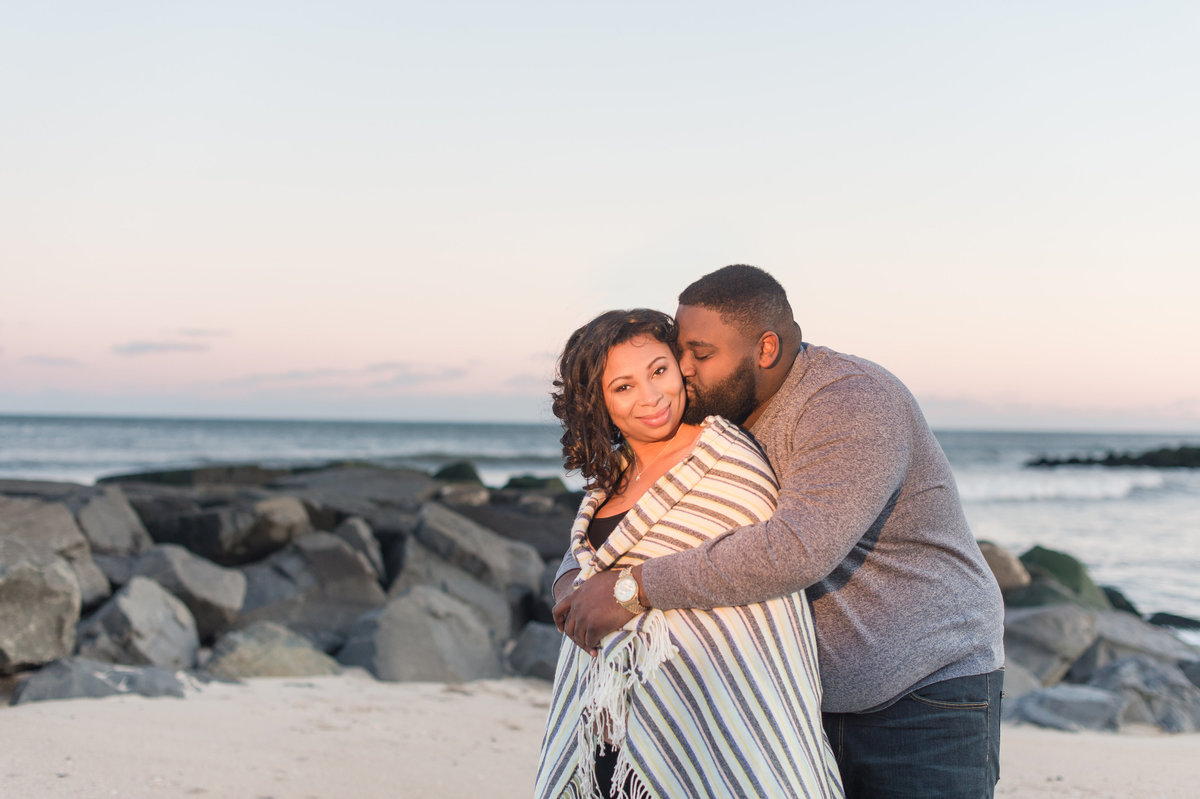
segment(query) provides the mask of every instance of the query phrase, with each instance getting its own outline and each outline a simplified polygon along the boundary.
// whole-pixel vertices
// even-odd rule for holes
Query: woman
[[[709,611],[651,609],[634,616],[625,628],[605,638],[596,654],[563,641],[534,793],[542,799],[570,797],[842,797],[840,781],[821,723],[818,674],[810,612],[802,593],[764,603]],[[572,334],[559,361],[553,408],[564,427],[563,442],[565,467],[581,471],[589,488],[572,529],[571,548],[581,568],[576,584],[605,569],[624,569],[660,555],[692,547],[727,530],[771,517],[778,489],[768,462],[743,430],[716,416],[697,426],[681,423],[687,392],[672,348],[676,331],[668,315],[639,309],[604,313]]]

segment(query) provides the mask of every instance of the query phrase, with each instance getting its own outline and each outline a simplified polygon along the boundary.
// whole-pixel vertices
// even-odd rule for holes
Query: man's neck
[[[794,350],[783,357],[773,371],[763,378],[763,384],[766,394],[759,402],[757,406],[745,420],[742,425],[746,429],[750,430],[771,403],[774,397],[786,381],[798,357],[804,350],[804,346],[801,342]]]

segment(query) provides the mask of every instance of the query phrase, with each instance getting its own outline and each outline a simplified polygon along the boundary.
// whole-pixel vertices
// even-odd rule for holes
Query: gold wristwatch
[[[625,567],[620,571],[618,579],[614,586],[613,593],[616,600],[622,607],[631,613],[636,615],[648,610],[638,602],[639,588],[636,580],[632,575],[632,567]]]

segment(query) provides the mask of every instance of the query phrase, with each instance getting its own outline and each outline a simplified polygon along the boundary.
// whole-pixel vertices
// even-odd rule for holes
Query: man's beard
[[[689,384],[688,403],[683,416],[683,422],[689,424],[699,424],[712,415],[719,415],[737,424],[741,425],[758,406],[755,394],[755,375],[753,360],[747,356],[730,376],[713,387],[702,390],[694,384]]]

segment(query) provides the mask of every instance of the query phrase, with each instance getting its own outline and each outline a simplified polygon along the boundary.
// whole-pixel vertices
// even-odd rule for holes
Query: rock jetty
[[[0,688],[14,703],[126,693],[180,697],[187,686],[214,679],[335,674],[343,667],[365,668],[378,679],[456,682],[512,674],[551,679],[562,638],[552,626],[550,588],[580,498],[555,479],[517,478],[501,489],[483,486],[471,464],[454,464],[435,474],[342,462],[319,468],[267,469],[250,464],[127,475],[104,479],[98,486],[0,479]],[[1006,598],[1007,679],[1004,713],[1008,719],[1064,729],[1118,729],[1148,723],[1172,732],[1200,730],[1200,652],[1171,631],[1199,621],[1157,613],[1165,627],[1146,620],[1114,589],[1096,586],[1080,563],[1069,555],[1037,547],[1019,557],[985,542],[981,546]]]
[[[1110,450],[1103,458],[1093,457],[1071,456],[1064,458],[1043,456],[1027,461],[1025,465],[1031,467],[1084,466],[1124,467],[1179,468],[1200,468],[1200,447],[1186,445],[1175,448],[1162,448],[1139,453],[1118,453]]]

